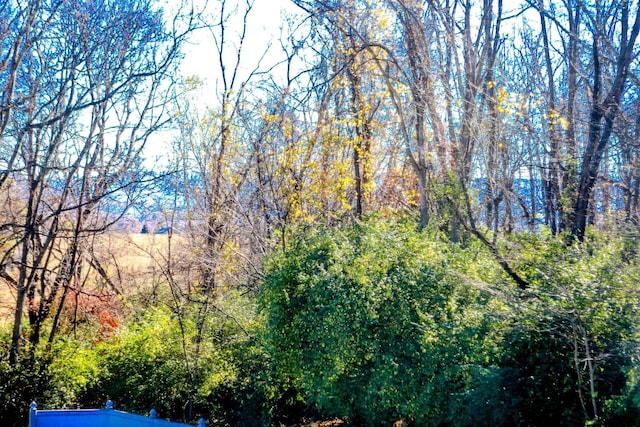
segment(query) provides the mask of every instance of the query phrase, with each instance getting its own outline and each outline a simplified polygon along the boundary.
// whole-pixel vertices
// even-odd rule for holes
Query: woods
[[[0,4],[0,419],[8,425],[24,425],[32,399],[41,407],[92,407],[111,399],[123,410],[142,413],[153,407],[164,417],[191,423],[203,416],[209,425],[295,426],[317,420],[338,420],[346,425],[599,425],[637,425],[640,421],[638,298],[640,226],[640,105],[638,98],[640,3],[636,1],[484,0],[290,0],[279,20],[279,38],[258,41],[266,18],[258,0],[225,0],[167,5],[152,0],[6,1]],[[192,45],[212,62],[204,75],[184,67]]]

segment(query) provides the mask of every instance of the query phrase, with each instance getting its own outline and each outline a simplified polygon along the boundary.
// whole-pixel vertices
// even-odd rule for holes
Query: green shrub
[[[562,419],[565,425],[638,425],[638,405],[632,398],[635,388],[632,374],[640,358],[638,342],[640,304],[638,283],[640,270],[637,257],[628,257],[628,251],[637,251],[637,246],[611,235],[596,235],[592,233],[584,243],[568,245],[561,239],[530,236],[521,240],[523,247],[518,268],[526,274],[531,287],[521,300],[518,309],[519,319],[510,332],[503,351],[502,366],[512,369],[503,386],[511,393],[521,397],[517,410],[525,425],[538,425]]]
[[[8,359],[3,357],[0,361],[0,419],[5,427],[23,427],[28,425],[28,419],[30,404],[35,401],[46,405],[46,396],[55,392],[56,385],[52,380],[52,375],[50,371],[51,361],[46,358],[30,358],[13,365],[9,364]]]
[[[197,327],[192,318],[183,317],[181,327],[176,315],[167,309],[151,308],[136,322],[131,322],[116,336],[100,344],[99,350],[106,374],[89,398],[95,400],[96,396],[101,396],[103,400],[111,399],[119,409],[139,413],[147,413],[152,407],[163,417],[185,422],[204,417],[208,425],[257,425],[262,409],[262,395],[259,387],[251,379],[261,367],[261,352],[254,342],[241,327],[238,319],[212,311],[198,335]]]
[[[464,391],[466,365],[475,363],[476,354],[465,352],[488,335],[484,317],[471,315],[479,294],[475,286],[464,286],[460,277],[448,271],[447,261],[451,247],[403,225],[373,221],[342,230],[324,230],[304,236],[291,251],[271,258],[266,267],[266,277],[261,298],[261,305],[265,318],[268,350],[272,356],[276,378],[297,400],[306,402],[309,415],[315,411],[326,417],[340,417],[356,424],[387,425],[400,419],[420,425],[433,425],[446,422],[459,393]]]

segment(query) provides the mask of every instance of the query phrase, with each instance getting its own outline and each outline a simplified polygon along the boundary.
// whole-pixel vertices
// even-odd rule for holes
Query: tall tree
[[[545,140],[539,161],[546,223],[554,234],[565,229],[576,240],[584,240],[587,225],[596,221],[597,204],[607,203],[608,191],[595,191],[601,182],[617,179],[605,169],[612,139],[616,138],[615,123],[620,117],[622,103],[633,104],[630,99],[625,101],[629,78],[633,74],[634,60],[638,53],[637,40],[640,27],[638,2],[597,2],[593,4],[548,1],[541,0],[527,3],[537,10],[540,20],[540,44],[538,52],[542,59],[541,75],[545,80],[541,93],[545,106],[537,120]],[[630,141],[621,139],[620,144],[625,147]],[[530,67],[535,74],[537,67]]]
[[[627,1],[596,5],[593,10],[587,10],[588,27],[592,35],[592,57],[591,102],[588,123],[588,131],[583,152],[580,161],[580,168],[577,186],[577,193],[573,202],[573,209],[569,217],[571,234],[579,240],[584,239],[590,208],[593,201],[593,190],[596,184],[600,167],[612,136],[614,123],[620,112],[622,99],[626,89],[631,66],[639,51],[637,41],[640,30],[640,3]]]
[[[192,24],[176,18],[169,29],[165,25],[167,17],[150,1],[113,2],[100,0],[86,3],[55,1],[5,3],[11,27],[2,40],[2,58],[10,58],[6,63],[10,72],[2,74],[2,86],[9,89],[3,93],[2,150],[10,154],[5,159],[0,183],[2,191],[17,190],[23,199],[23,208],[1,225],[2,229],[11,231],[10,243],[0,262],[3,281],[15,290],[16,299],[10,355],[11,363],[18,360],[22,341],[22,322],[26,303],[31,327],[29,342],[37,346],[44,321],[51,316],[53,307],[62,305],[79,269],[84,238],[104,230],[131,204],[140,185],[146,178],[141,169],[141,154],[150,136],[167,121],[167,100],[161,95],[171,83],[171,73],[183,41]],[[48,339],[54,339],[56,321]]]

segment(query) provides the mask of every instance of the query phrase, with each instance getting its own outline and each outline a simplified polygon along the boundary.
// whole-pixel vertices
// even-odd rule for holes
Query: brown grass
[[[15,290],[7,284],[2,283],[0,287],[0,328],[12,322],[13,320],[13,315],[15,308]]]
[[[91,249],[111,280],[125,296],[133,294],[152,283],[161,280],[161,270],[164,266],[169,249],[169,236],[165,234],[113,233],[107,233],[93,239]],[[0,326],[6,325],[12,322],[16,298],[14,288],[4,281],[0,281]],[[104,284],[107,282],[92,270],[84,287],[90,293],[114,293],[114,290]],[[183,254],[179,259],[185,259],[184,253],[187,242],[185,238],[174,234],[171,238],[172,251],[176,254]]]

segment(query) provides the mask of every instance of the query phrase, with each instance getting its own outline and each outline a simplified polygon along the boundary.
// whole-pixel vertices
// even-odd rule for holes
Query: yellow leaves
[[[379,26],[381,30],[386,30],[389,28],[389,24],[388,19],[385,15],[379,22]]]
[[[283,123],[281,128],[282,130],[282,132],[287,140],[291,140],[293,136],[294,132],[292,125],[289,123]]]
[[[507,100],[508,94],[508,93],[505,87],[503,86],[502,86],[498,88],[498,98],[497,96],[498,103],[503,103]]]
[[[510,114],[514,106],[514,105],[509,99],[509,94],[504,86],[498,87],[498,92],[496,100],[497,106],[496,105],[497,110],[501,113]]]
[[[378,36],[385,32],[391,30],[391,25],[390,21],[392,20],[391,14],[389,10],[385,8],[377,8],[372,11],[373,17],[377,20],[376,31]]]
[[[570,121],[557,110],[551,109],[545,113],[545,108],[546,102],[544,98],[534,93],[517,93],[509,92],[506,87],[502,86],[497,89],[495,100],[495,110],[499,113],[503,115],[502,120],[504,124],[509,117],[522,118],[531,115],[540,114],[543,122],[546,118],[549,130],[562,129],[566,130]],[[495,87],[495,82],[489,81],[486,87],[491,88]]]
[[[185,78],[184,83],[188,91],[196,90],[201,88],[204,86],[204,82],[199,76],[195,75],[190,75]]]
[[[560,117],[557,119],[557,123],[563,127],[566,130],[569,124],[569,121],[564,117]]]
[[[267,114],[264,116],[264,120],[269,124],[272,124],[277,123],[281,120],[279,115],[273,114]]]
[[[227,276],[232,277],[238,277],[241,273],[240,265],[242,265],[241,258],[241,248],[238,242],[236,242],[229,240],[224,245],[219,253],[220,259],[219,265],[220,273],[226,273]]]
[[[558,126],[566,130],[569,124],[569,122],[565,117],[561,116],[559,112],[555,110],[551,109],[550,110],[547,115],[547,118],[549,122],[549,129],[554,130]]]

